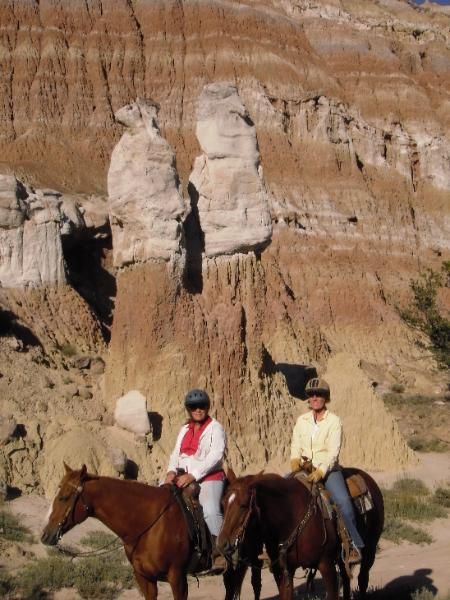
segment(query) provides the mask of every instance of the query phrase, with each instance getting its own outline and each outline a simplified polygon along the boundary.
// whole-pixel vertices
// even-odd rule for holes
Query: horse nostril
[[[45,544],[46,545],[56,545],[57,541],[57,540],[56,536],[52,535],[48,534],[50,533],[44,531],[41,536],[41,543]]]

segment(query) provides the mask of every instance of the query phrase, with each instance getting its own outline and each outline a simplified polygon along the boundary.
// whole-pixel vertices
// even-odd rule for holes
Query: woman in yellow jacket
[[[326,406],[330,399],[330,387],[324,379],[313,378],[307,383],[305,391],[309,401],[310,412],[302,415],[298,419],[293,431],[291,450],[291,470],[296,471],[300,469],[303,458],[311,459],[313,466],[313,471],[308,477],[309,481],[316,482],[322,481],[340,510],[347,529],[352,539],[353,543],[349,559],[350,563],[358,563],[361,559],[361,553],[364,543],[357,529],[354,508],[338,462],[342,441],[342,424],[340,418],[328,410]]]

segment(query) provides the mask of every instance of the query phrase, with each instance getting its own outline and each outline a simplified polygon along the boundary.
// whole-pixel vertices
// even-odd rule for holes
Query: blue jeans
[[[342,473],[339,469],[335,471],[331,471],[326,477],[324,483],[326,488],[331,495],[333,500],[340,510],[346,527],[355,546],[362,548],[364,547],[364,543],[357,529],[356,520],[353,504],[351,499]]]

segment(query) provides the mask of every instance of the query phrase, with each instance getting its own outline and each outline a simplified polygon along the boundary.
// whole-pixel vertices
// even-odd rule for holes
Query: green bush
[[[407,442],[410,448],[416,451],[423,452],[447,452],[447,444],[435,436],[427,438],[420,435],[414,435],[407,439]]]
[[[25,542],[32,542],[32,536],[29,530],[25,527],[21,525],[17,517],[11,513],[6,509],[2,509],[0,512],[0,537],[8,541]]]
[[[430,535],[414,526],[409,522],[426,522],[447,516],[447,511],[441,499],[446,493],[432,494],[422,481],[409,478],[403,478],[396,481],[391,489],[384,489],[383,494],[385,506],[385,525],[383,533],[384,538],[397,542],[405,540],[415,543],[431,543],[432,539]]]
[[[121,590],[133,587],[134,583],[134,577],[131,567],[125,560],[123,550],[111,554],[99,556],[80,558],[72,562],[68,559],[53,554],[43,559],[35,560],[24,567],[12,580],[10,587],[22,598],[39,598],[49,590],[54,591],[66,587],[76,588],[82,597],[90,599],[96,598],[107,599],[115,598]]]
[[[442,263],[441,272],[437,272],[429,269],[421,273],[419,279],[410,281],[410,288],[413,294],[413,298],[411,306],[399,310],[401,318],[411,327],[424,333],[430,342],[424,347],[432,352],[439,365],[444,368],[450,368],[450,321],[447,315],[441,314],[436,302],[439,289],[443,287],[450,287],[450,261]]]
[[[407,541],[416,544],[432,544],[433,538],[428,533],[417,527],[411,525],[398,518],[387,517],[384,524],[383,537],[396,543],[400,543],[402,541]]]
[[[99,549],[109,545],[114,546],[113,542],[118,539],[116,536],[108,532],[98,530],[90,532],[83,537],[80,541],[80,545],[86,546],[93,549]]]
[[[434,502],[439,505],[448,508],[450,508],[450,488],[448,487],[439,487],[435,490],[434,497]]]

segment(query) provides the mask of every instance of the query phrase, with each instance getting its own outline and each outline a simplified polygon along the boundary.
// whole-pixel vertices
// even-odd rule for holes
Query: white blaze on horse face
[[[233,492],[230,496],[228,500],[228,501],[229,506],[235,499],[236,498],[236,494]]]
[[[49,520],[50,517],[53,511],[53,510],[57,495],[58,495],[60,490],[58,489],[56,494],[52,501],[51,502],[49,508],[45,517],[44,526],[45,526],[48,524]]]

